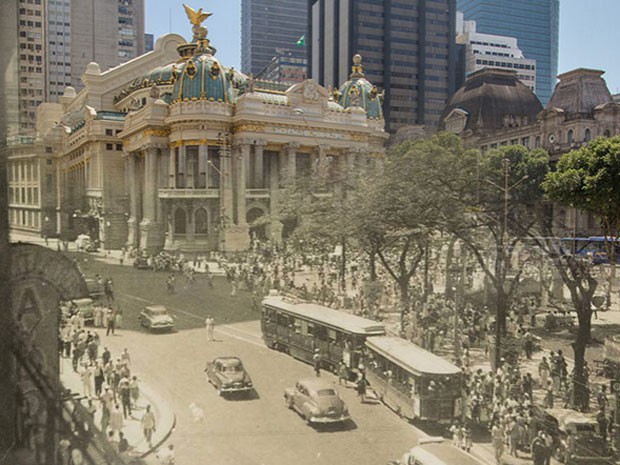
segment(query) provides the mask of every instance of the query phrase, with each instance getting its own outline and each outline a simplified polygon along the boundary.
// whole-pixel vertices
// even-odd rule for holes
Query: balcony
[[[246,189],[246,198],[269,198],[270,194],[269,193],[269,189],[261,188],[259,189]]]

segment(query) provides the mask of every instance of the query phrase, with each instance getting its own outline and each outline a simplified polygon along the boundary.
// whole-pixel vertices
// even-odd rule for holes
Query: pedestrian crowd
[[[94,426],[97,417],[99,430],[103,433],[115,451],[126,457],[131,447],[123,431],[129,419],[137,420],[135,412],[143,409],[138,402],[140,398],[140,387],[138,378],[131,368],[131,357],[127,347],[115,357],[107,346],[101,344],[101,339],[97,331],[84,328],[84,321],[76,313],[72,314],[70,305],[66,313],[62,312],[60,332],[63,343],[61,347],[61,357],[71,359],[74,372],[80,377],[83,397],[78,399],[80,406],[76,409],[84,410],[89,416],[87,423]],[[152,435],[156,428],[155,416],[150,406],[147,406],[141,417],[142,431],[147,442],[151,445]],[[61,454],[61,465],[78,465],[72,460],[66,444],[67,438],[63,438],[60,450],[67,452]]]

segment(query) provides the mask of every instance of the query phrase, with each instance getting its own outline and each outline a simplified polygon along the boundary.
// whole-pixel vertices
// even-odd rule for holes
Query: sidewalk
[[[130,418],[125,419],[122,431],[130,446],[127,463],[131,463],[131,459],[144,457],[158,448],[168,438],[175,426],[176,422],[175,414],[158,394],[147,385],[140,383],[140,396]],[[76,398],[80,399],[83,406],[87,407],[88,401],[85,397],[82,382],[79,374],[73,371],[71,360],[67,358],[60,358],[60,379],[65,388],[76,394]],[[143,435],[141,424],[141,419],[148,404],[155,415],[157,428],[152,438],[152,446],[149,446]],[[101,409],[96,399],[92,398],[98,409],[94,418],[94,423],[99,427],[101,423]]]

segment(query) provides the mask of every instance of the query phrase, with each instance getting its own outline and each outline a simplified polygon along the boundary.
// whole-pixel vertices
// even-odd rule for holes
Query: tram
[[[408,420],[416,419],[433,421],[441,423],[450,422],[456,417],[460,417],[462,410],[462,379],[461,370],[455,365],[437,356],[402,338],[385,336],[367,338],[365,342],[366,349],[366,375],[371,387],[382,402]]]
[[[268,347],[283,351],[300,360],[311,363],[315,349],[320,351],[322,368],[335,371],[340,361],[344,361],[351,375],[356,372],[364,349],[364,343],[369,336],[385,335],[385,326],[381,323],[317,304],[275,295],[271,295],[262,300],[261,327],[264,341]]]

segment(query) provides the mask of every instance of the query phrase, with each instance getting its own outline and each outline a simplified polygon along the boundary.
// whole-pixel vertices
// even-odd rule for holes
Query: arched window
[[[205,235],[208,234],[208,216],[207,212],[205,208],[200,208],[195,211],[194,216],[194,222],[195,228],[194,230],[195,234],[201,234]]]
[[[186,229],[186,215],[185,211],[181,208],[178,208],[175,212],[175,233],[178,234],[186,234],[187,230]]]
[[[572,129],[568,131],[567,136],[567,142],[570,144],[574,142],[574,133]]]
[[[609,138],[611,135],[609,130],[605,130],[603,135],[605,135],[603,136]]]
[[[540,136],[536,136],[535,141],[535,148],[540,148],[541,146],[541,140]]]
[[[589,142],[591,139],[591,130],[588,128],[586,128],[584,138],[585,142]]]

